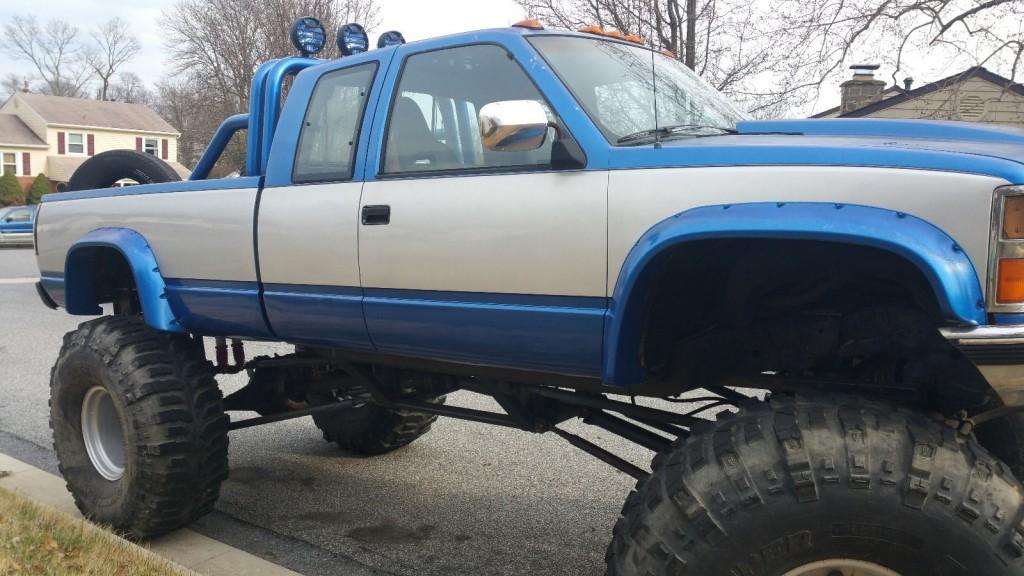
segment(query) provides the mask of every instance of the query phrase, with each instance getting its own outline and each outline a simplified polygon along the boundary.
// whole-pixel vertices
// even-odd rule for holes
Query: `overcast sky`
[[[142,51],[125,69],[136,73],[149,85],[162,78],[166,68],[159,24],[160,14],[174,4],[174,0],[119,1],[103,0],[0,0],[0,22],[7,22],[10,16],[32,14],[41,20],[56,18],[63,19],[86,31],[116,15],[127,21],[133,28],[142,45]],[[462,31],[485,28],[506,26],[523,18],[523,13],[512,0],[378,0],[381,10],[381,24],[371,38],[374,46],[377,33],[387,30],[400,30],[409,41]],[[4,55],[0,60],[0,76],[10,73],[27,74],[32,72],[32,68],[24,63],[9,62]]]
[[[133,28],[142,45],[142,52],[123,69],[134,72],[150,86],[160,79],[167,69],[159,24],[161,13],[173,5],[176,0],[147,0],[143,2],[135,0],[0,0],[0,22],[5,22],[13,15],[33,14],[40,20],[59,18],[78,26],[84,34],[100,23],[116,15],[127,21]],[[388,30],[400,30],[409,41],[469,30],[506,26],[523,18],[523,11],[511,0],[378,0],[381,10],[381,24],[371,36],[371,45],[375,45],[377,33]],[[815,110],[824,109],[838,104],[839,89],[835,86],[824,86],[817,102],[811,106]],[[27,63],[10,61],[6,56],[0,56],[0,77],[13,72],[21,75],[32,74],[33,70]]]

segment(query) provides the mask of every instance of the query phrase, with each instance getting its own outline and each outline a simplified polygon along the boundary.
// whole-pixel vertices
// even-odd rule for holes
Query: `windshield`
[[[608,140],[614,144],[637,143],[636,135],[650,131],[653,140],[655,128],[684,127],[685,131],[666,131],[661,138],[718,134],[734,131],[737,121],[748,118],[721,94],[678,61],[659,53],[654,53],[652,75],[652,51],[645,47],[607,40],[570,36],[546,36],[533,36],[529,39],[569,89]],[[657,91],[657,109],[655,114],[655,93]]]

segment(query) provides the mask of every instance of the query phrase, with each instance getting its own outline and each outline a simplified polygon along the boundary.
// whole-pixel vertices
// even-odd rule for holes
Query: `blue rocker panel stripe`
[[[264,304],[269,322],[275,334],[281,339],[289,342],[364,350],[372,349],[363,314],[362,305],[363,296],[361,288],[288,284],[264,284]]]
[[[607,315],[605,351],[602,377],[607,384],[626,386],[642,383],[645,376],[640,357],[640,345],[644,319],[644,297],[656,277],[657,258],[671,248],[692,241],[735,237],[822,240],[869,246],[889,251],[907,259],[921,271],[930,284],[945,320],[964,325],[977,325],[987,322],[981,285],[971,260],[948,235],[930,223],[912,216],[883,209],[853,205],[813,203],[749,203],[695,208],[667,218],[647,231],[627,255],[619,275]]]
[[[548,371],[565,374],[596,377],[600,374],[604,316],[607,306],[607,298],[409,290],[365,288],[364,311],[368,328],[376,349],[382,352],[528,370]]]
[[[265,322],[257,282],[169,278],[166,281],[166,300],[181,324],[188,331],[210,336],[230,336],[263,339],[274,338]]]
[[[264,284],[263,301],[274,339],[286,342],[399,354],[408,356],[595,377],[600,374],[606,298],[410,290],[288,284]],[[261,330],[257,284],[206,280],[167,279],[168,299],[188,330],[208,335],[226,335],[262,338],[270,336]]]

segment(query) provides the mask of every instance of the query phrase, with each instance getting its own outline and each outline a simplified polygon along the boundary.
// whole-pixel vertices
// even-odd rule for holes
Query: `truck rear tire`
[[[51,376],[50,421],[59,467],[78,508],[88,518],[128,536],[138,538],[152,537],[180,528],[211,511],[219,495],[220,484],[228,475],[227,417],[223,411],[221,394],[203,353],[201,342],[187,336],[162,333],[150,329],[139,317],[117,316],[87,321],[67,335]]]
[[[120,180],[130,179],[140,184],[161,183],[182,180],[176,171],[166,162],[151,154],[130,150],[112,150],[94,155],[81,164],[72,175],[68,183],[68,191],[108,188]]]
[[[326,414],[314,414],[313,419],[316,426],[321,430],[326,441],[336,443],[340,448],[362,455],[381,455],[406,446],[429,431],[437,416],[408,410],[392,410],[372,404],[365,404],[360,406]],[[442,405],[446,399],[442,396],[431,401]]]
[[[626,502],[607,554],[610,576],[650,575],[811,576],[853,573],[866,576],[1017,575],[1024,573],[1024,537],[1022,487],[1001,462],[988,455],[975,441],[920,413],[854,397],[782,399],[747,407],[709,426],[708,430],[678,442],[654,459],[653,474],[641,480]]]

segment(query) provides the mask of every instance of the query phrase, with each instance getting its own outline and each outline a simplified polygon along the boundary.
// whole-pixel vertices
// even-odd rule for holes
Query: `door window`
[[[477,114],[484,105],[492,102],[512,100],[532,100],[541,102],[551,121],[557,121],[543,97],[527,75],[504,48],[494,45],[472,45],[415,54],[406,60],[396,94],[391,106],[384,157],[383,174],[396,174],[445,171],[476,171],[541,168],[550,166],[551,146],[555,131],[551,128],[543,145],[538,149],[522,151],[491,151],[481,145]]]
[[[300,183],[346,180],[351,178],[357,141],[369,91],[377,68],[376,62],[327,73],[319,80],[315,88],[301,129],[293,174],[293,182]]]

